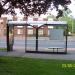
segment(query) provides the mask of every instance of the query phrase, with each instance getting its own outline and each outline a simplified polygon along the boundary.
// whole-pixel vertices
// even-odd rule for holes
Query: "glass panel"
[[[28,29],[28,35],[33,35],[33,27],[32,29]]]
[[[13,50],[16,51],[21,52],[25,52],[25,34],[23,34],[23,29],[16,29],[16,26],[14,26],[14,39]],[[22,35],[17,35],[19,34],[20,34]],[[17,30],[17,34],[16,33]],[[25,32],[24,31],[24,33],[25,33]]]
[[[35,51],[36,43],[36,34],[35,36],[36,29],[35,28],[29,29],[31,26],[29,27],[28,25],[27,29],[27,33],[26,37],[27,35],[26,42],[26,51]],[[28,34],[33,34],[31,36]]]
[[[23,29],[17,29],[17,34],[23,34]]]
[[[23,28],[23,26],[17,26],[17,28]]]
[[[39,33],[38,31],[39,36],[42,36],[43,34],[43,29],[39,29]]]
[[[46,26],[46,30],[44,27],[43,32],[44,35],[41,37],[40,35],[38,38],[38,51],[52,52],[55,51],[55,52],[59,51],[60,52],[64,52],[65,51],[66,43],[66,37],[64,35],[64,28],[62,29],[58,29],[47,27]]]

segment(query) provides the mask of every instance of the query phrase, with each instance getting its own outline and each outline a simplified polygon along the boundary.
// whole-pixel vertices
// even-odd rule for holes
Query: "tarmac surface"
[[[19,50],[18,51],[16,50],[9,52],[4,51],[0,51],[0,56],[5,56],[18,57],[22,57],[33,58],[46,59],[54,59],[67,60],[75,60],[75,48],[73,48],[68,48],[67,53],[68,54],[48,54],[34,53],[25,53],[25,51]],[[75,36],[71,37],[68,38],[69,41],[73,41],[74,42],[75,40]],[[74,47],[75,47],[75,44],[73,42]]]

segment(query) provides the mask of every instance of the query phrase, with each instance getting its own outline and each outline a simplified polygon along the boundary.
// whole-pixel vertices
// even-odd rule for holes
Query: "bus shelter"
[[[63,21],[8,21],[7,26],[7,51],[13,51],[14,39],[14,26],[24,26],[25,28],[25,52],[30,53],[67,53],[67,42],[68,28],[67,22]],[[35,36],[33,37],[28,37],[27,33],[28,27],[31,27],[35,29]],[[44,31],[48,34],[45,36],[40,36],[40,32],[41,34],[40,29],[41,31],[43,27],[47,27],[48,28]]]

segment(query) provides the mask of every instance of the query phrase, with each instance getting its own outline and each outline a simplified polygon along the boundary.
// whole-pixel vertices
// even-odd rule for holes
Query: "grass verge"
[[[75,61],[63,60],[55,60],[41,59],[35,59],[27,58],[13,57],[0,57],[0,75],[75,75]],[[65,65],[66,63],[66,67]]]
[[[6,51],[8,49],[6,48],[0,48],[0,51]]]

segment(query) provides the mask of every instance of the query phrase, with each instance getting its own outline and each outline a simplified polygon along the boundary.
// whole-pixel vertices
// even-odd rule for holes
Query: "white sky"
[[[72,16],[74,16],[75,18],[75,0],[71,0],[72,3],[68,6],[69,8],[72,12]]]

